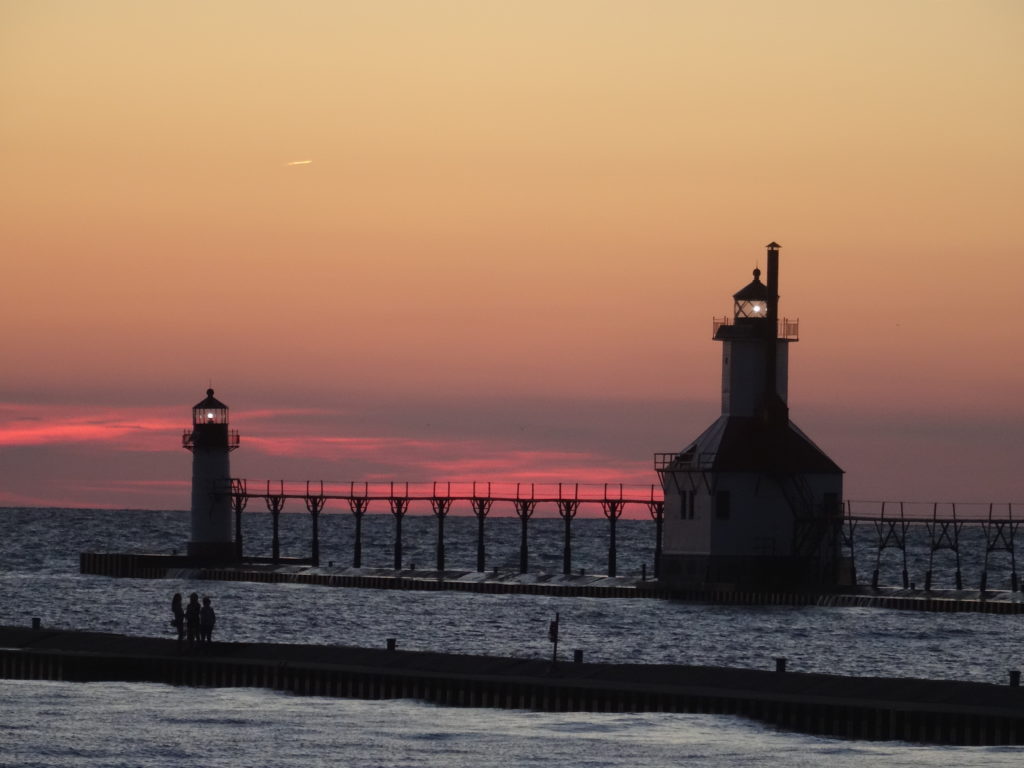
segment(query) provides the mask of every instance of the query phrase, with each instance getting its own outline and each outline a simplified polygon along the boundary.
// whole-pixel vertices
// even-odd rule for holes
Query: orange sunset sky
[[[773,239],[781,243],[781,313],[802,323],[790,366],[790,416],[846,470],[846,495],[853,499],[1024,502],[1024,257],[1024,2],[1004,1],[633,0],[181,2],[2,0],[0,4],[0,371],[0,504],[184,509],[191,465],[179,436],[211,381],[243,437],[232,471],[245,478],[653,482],[652,453],[681,449],[719,414],[720,349],[711,339],[712,317],[724,314]]]

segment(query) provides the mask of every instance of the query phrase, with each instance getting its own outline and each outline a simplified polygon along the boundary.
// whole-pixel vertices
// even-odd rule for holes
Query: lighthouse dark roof
[[[759,280],[761,272],[758,268],[753,271],[754,280],[732,296],[735,301],[746,301],[767,300],[769,297],[767,286]]]
[[[194,406],[194,410],[211,409],[227,409],[228,407],[214,397],[214,390],[211,388],[207,390],[207,397],[203,400]]]
[[[703,469],[726,472],[745,472],[841,474],[842,470],[791,421],[777,425],[765,424],[760,418],[722,416],[681,453],[695,458]]]

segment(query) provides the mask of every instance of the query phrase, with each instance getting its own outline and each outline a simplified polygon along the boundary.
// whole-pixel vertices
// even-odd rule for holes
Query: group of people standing
[[[177,638],[179,646],[187,640],[189,646],[212,642],[212,634],[216,619],[215,613],[209,597],[204,597],[200,606],[198,593],[191,593],[187,606],[183,606],[182,593],[175,593],[172,599],[171,609],[173,617],[170,623],[177,629]]]

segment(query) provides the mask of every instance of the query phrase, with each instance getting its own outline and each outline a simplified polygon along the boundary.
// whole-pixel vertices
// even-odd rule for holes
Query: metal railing
[[[791,320],[787,318],[780,318],[777,322],[777,338],[790,341],[799,341],[799,320]],[[716,337],[720,328],[724,326],[731,326],[735,324],[735,318],[727,316],[713,318],[713,329],[712,338]]]

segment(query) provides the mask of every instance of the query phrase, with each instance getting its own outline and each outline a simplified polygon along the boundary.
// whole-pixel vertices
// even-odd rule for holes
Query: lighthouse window
[[[695,516],[695,492],[691,490],[689,491],[682,491],[680,495],[680,518],[693,520]]]
[[[727,491],[718,491],[716,495],[715,504],[715,515],[716,519],[725,520],[729,519],[730,515],[730,493]]]

